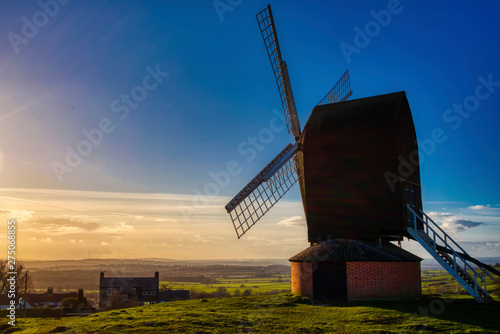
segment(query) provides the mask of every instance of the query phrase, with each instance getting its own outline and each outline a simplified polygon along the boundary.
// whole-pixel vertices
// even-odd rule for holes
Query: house
[[[99,298],[99,307],[103,308],[107,306],[111,303],[111,298],[120,298],[123,302],[131,304],[133,306],[156,304],[158,302],[159,288],[159,273],[155,272],[154,277],[104,277],[105,273],[101,271],[100,275]]]
[[[190,290],[175,290],[159,291],[159,272],[155,272],[154,277],[105,277],[105,273],[101,271],[100,275],[99,298],[99,308],[103,308],[109,306],[113,300],[117,300],[123,304],[129,304],[126,306],[135,306],[150,305],[169,301],[190,299]]]
[[[10,303],[11,299],[10,298],[9,299],[7,294],[1,294],[0,297],[0,310],[9,309],[7,308],[11,305]],[[16,298],[16,309],[19,309],[23,307],[23,299],[21,298]],[[26,302],[26,308],[30,308],[33,307],[29,302]]]
[[[83,291],[81,288],[77,294],[77,292],[65,293],[54,293],[52,287],[49,287],[45,293],[39,294],[30,293],[26,295],[26,308],[39,307],[60,308],[62,307],[61,303],[64,299],[69,298],[78,298],[79,292],[83,297]],[[5,295],[0,295],[0,309],[6,309],[10,303],[10,299]],[[21,304],[24,308],[24,294],[19,294],[17,300],[16,305],[18,309]]]
[[[39,294],[28,294],[26,298],[27,302],[34,307],[41,307],[60,308],[62,307],[61,303],[63,299],[70,298],[78,298],[78,292],[64,293],[53,293],[53,288],[49,287],[45,293]],[[81,292],[83,295],[83,290]]]

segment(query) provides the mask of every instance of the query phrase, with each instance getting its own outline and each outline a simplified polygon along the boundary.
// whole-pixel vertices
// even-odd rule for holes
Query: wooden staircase
[[[462,286],[471,295],[480,303],[490,302],[494,299],[487,293],[486,284],[486,276],[493,278],[484,268],[472,268],[471,263],[481,263],[476,260],[472,261],[472,257],[461,247],[428,216],[422,210],[418,215],[408,204],[408,216],[410,224],[407,228],[409,234],[423,246]]]

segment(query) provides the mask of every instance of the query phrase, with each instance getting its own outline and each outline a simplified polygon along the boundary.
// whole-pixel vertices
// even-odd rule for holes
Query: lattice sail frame
[[[270,60],[274,75],[278,88],[288,130],[297,140],[300,136],[301,131],[297,112],[287,68],[286,63],[282,60],[280,48],[272,14],[271,7],[268,5],[265,9],[258,13],[256,16],[268,56]]]
[[[346,71],[332,89],[327,94],[317,105],[321,105],[339,102],[345,101],[353,94],[351,89],[349,72],[347,69]]]
[[[236,196],[225,207],[230,216],[237,235],[238,239],[245,233],[276,204],[279,200],[297,181],[300,176],[298,172],[303,170],[297,163],[298,159],[295,159],[298,148],[298,142],[293,145],[290,144],[279,154]]]

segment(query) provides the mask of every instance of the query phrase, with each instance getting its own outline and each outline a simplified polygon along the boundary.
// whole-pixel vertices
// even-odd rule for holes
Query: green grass
[[[55,319],[19,319],[16,328],[16,333],[48,333],[57,329],[64,329],[66,333],[243,333],[253,332],[260,333],[429,333],[433,332],[452,333],[497,333],[500,328],[500,305],[496,303],[486,305],[478,304],[471,297],[444,303],[429,294],[418,301],[406,301],[402,302],[386,301],[356,302],[347,304],[325,305],[311,305],[307,300],[287,294],[269,296],[236,297],[215,299],[182,301],[98,313],[90,316]]]

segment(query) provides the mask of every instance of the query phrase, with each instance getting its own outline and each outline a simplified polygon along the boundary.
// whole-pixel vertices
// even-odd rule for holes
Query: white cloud
[[[194,234],[191,238],[188,238],[193,242],[202,242],[204,243],[208,241],[207,239],[198,234]]]
[[[131,231],[134,230],[134,226],[128,225],[124,222],[119,222],[114,224],[114,226],[103,226],[96,230],[96,232],[101,233],[114,234]]]
[[[71,239],[70,242],[71,244],[75,244],[76,242],[76,240],[75,239]]]
[[[17,209],[11,210],[4,210],[0,209],[0,215],[4,221],[5,220],[14,219],[18,222],[24,222],[28,221],[32,219],[34,214],[35,214],[35,211],[27,210],[15,210]]]
[[[441,222],[442,223],[440,227],[445,230],[449,232],[461,232],[487,223],[483,222],[478,222],[470,220],[464,219],[454,214],[450,213],[442,213],[430,212],[428,215],[431,219],[437,222]]]
[[[53,235],[62,235],[66,234],[83,233],[88,231],[84,229],[76,226],[59,226],[54,224],[50,224],[39,228],[31,228],[26,230],[36,231],[42,233],[47,233]]]
[[[305,222],[303,218],[299,216],[296,216],[292,217],[286,218],[278,222],[277,225],[290,226],[305,226]]]
[[[101,243],[102,246],[110,246],[111,244],[107,242],[103,241]]]
[[[157,222],[165,222],[177,224],[178,222],[179,221],[175,219],[163,218],[155,218],[154,221]]]
[[[498,207],[494,207],[489,204],[487,205],[479,205],[469,206],[468,209],[469,209],[477,211],[484,211],[489,212],[496,211],[500,210],[500,208]]]
[[[46,237],[48,238],[42,239],[42,242],[47,242],[48,243],[52,242],[52,239],[50,237]]]

